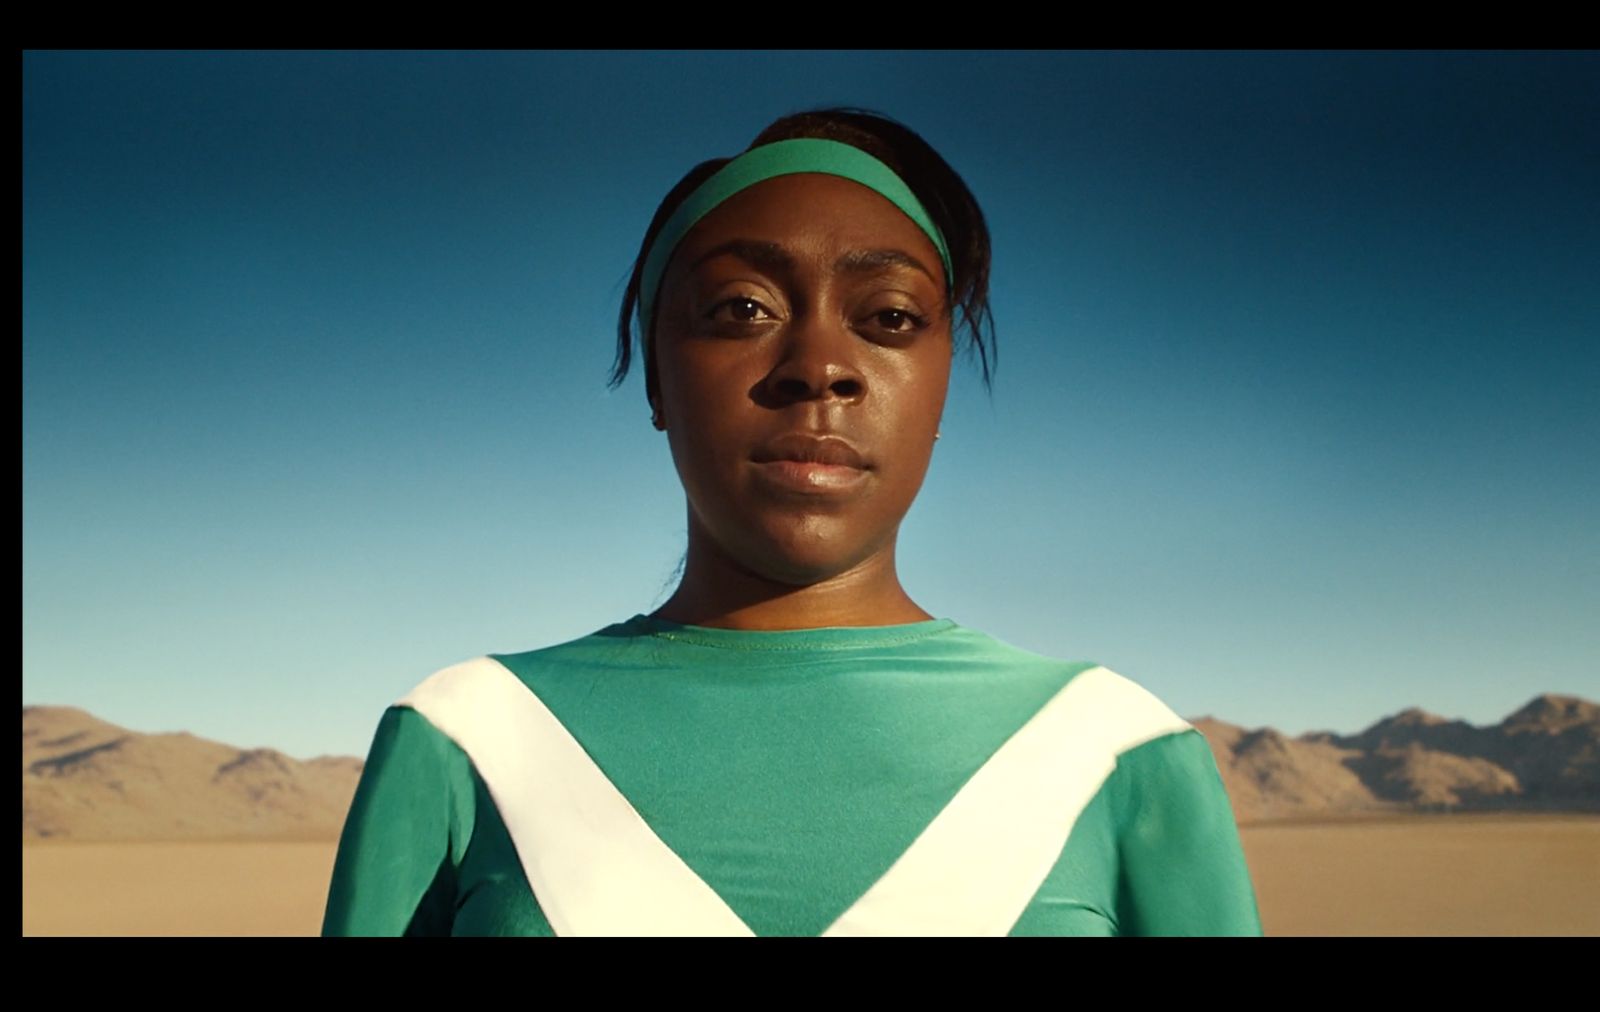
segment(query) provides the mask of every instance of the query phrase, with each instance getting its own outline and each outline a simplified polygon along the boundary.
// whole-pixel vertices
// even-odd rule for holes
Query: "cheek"
[[[726,353],[717,354],[718,349],[703,342],[686,342],[688,347],[668,345],[658,363],[658,382],[663,396],[680,415],[687,417],[705,413],[732,402],[745,379],[740,372],[741,361]]]
[[[903,439],[918,442],[925,437],[930,439],[937,428],[946,404],[950,375],[950,360],[947,349],[943,354],[932,354],[927,361],[919,362],[898,378],[902,392],[894,412]]]
[[[714,494],[730,480],[730,473],[742,456],[745,425],[736,398],[725,388],[726,380],[703,370],[688,371],[677,368],[664,368],[660,375],[663,409],[667,419],[667,436],[680,477],[689,493],[703,495]]]
[[[700,459],[714,459],[730,453],[730,446],[737,441],[739,419],[725,395],[705,384],[687,383],[678,385],[665,398],[669,432],[674,438],[674,445]]]

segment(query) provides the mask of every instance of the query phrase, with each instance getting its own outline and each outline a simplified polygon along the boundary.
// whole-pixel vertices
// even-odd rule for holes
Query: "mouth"
[[[781,436],[762,445],[750,457],[764,483],[777,491],[804,496],[839,496],[854,492],[866,482],[871,466],[860,452],[847,441],[838,437],[796,432]]]
[[[760,446],[752,453],[751,458],[756,463],[781,462],[785,461],[848,468],[864,471],[870,469],[870,465],[853,445],[840,437],[801,432],[793,432],[778,437]]]

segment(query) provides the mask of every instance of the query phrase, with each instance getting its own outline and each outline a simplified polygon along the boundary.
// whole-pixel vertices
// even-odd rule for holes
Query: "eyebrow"
[[[791,271],[795,265],[795,259],[778,244],[748,239],[733,239],[717,245],[706,251],[688,266],[691,271],[707,261],[722,255],[732,255],[759,269],[769,271]],[[893,267],[917,270],[935,282],[935,277],[928,267],[915,257],[896,249],[864,249],[847,252],[836,260],[834,266],[836,270],[857,274],[869,273]]]
[[[852,273],[867,273],[893,267],[913,269],[922,272],[931,280],[936,280],[933,274],[922,262],[901,250],[893,249],[870,249],[852,251],[841,256],[835,263],[836,269]]]
[[[769,271],[793,269],[794,260],[779,244],[745,239],[733,239],[715,246],[708,250],[689,265],[689,270],[694,270],[707,261],[722,255],[733,255],[760,269]]]

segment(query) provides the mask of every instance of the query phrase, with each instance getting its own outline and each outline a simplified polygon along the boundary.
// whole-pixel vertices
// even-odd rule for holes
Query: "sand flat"
[[[1240,833],[1257,890],[1264,928],[1269,935],[1600,935],[1600,816],[1470,815],[1399,816],[1368,820],[1351,819],[1245,826]]]
[[[1453,815],[1272,823],[1244,827],[1241,833],[1268,935],[1600,935],[1600,816]],[[23,846],[23,933],[27,935],[316,935],[337,844],[329,842],[148,843],[42,843]]]
[[[43,843],[23,845],[23,935],[187,936],[289,936],[318,934],[336,849],[334,841],[298,842]]]

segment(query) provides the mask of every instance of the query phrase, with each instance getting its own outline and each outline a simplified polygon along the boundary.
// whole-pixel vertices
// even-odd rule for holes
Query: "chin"
[[[836,577],[853,569],[873,554],[871,548],[855,539],[845,539],[827,530],[828,524],[818,524],[776,532],[769,531],[766,539],[742,560],[747,567],[766,579],[799,587],[812,585]]]

